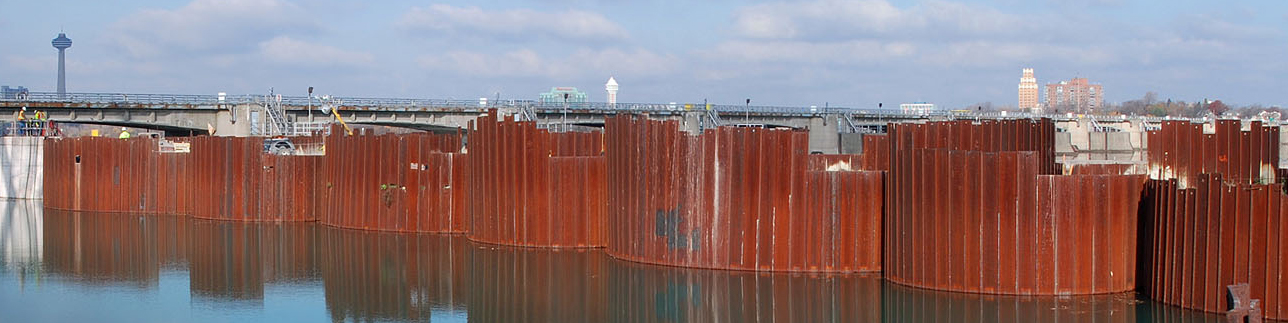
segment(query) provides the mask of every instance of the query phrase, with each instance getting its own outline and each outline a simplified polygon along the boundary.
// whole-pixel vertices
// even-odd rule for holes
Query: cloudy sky
[[[838,0],[776,1],[573,0],[420,2],[416,1],[268,0],[120,1],[0,0],[0,84],[26,86],[37,92],[55,89],[56,53],[49,42],[62,29],[75,43],[68,53],[68,91],[202,94],[220,92],[257,95],[273,87],[279,92],[302,94],[311,85],[320,93],[348,96],[466,99],[499,96],[503,99],[530,99],[553,86],[575,86],[587,91],[593,101],[604,101],[603,84],[611,74],[621,83],[619,102],[697,102],[740,103],[747,97],[762,105],[825,105],[862,107],[924,100],[955,108],[980,102],[1014,106],[1021,67],[1034,67],[1041,84],[1081,76],[1103,84],[1108,100],[1118,102],[1141,97],[1147,91],[1186,101],[1214,98],[1235,104],[1288,105],[1288,0],[1223,1],[1029,0],[958,1]]]

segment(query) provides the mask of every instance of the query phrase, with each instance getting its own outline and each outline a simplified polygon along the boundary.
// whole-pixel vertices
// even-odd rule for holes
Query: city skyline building
[[[1039,88],[1037,81],[1035,77],[1033,68],[1022,68],[1022,75],[1018,87],[1018,108],[1022,111],[1037,113],[1041,112]]]
[[[1067,81],[1061,81],[1057,83],[1048,83],[1045,90],[1046,94],[1046,104],[1045,108],[1057,112],[1093,112],[1103,106],[1103,98],[1104,94],[1102,85],[1090,83],[1087,78],[1074,78]]]
[[[65,96],[66,92],[65,60],[65,51],[72,46],[72,40],[63,33],[60,32],[57,37],[52,40],[52,46],[58,50],[57,93],[60,98]]]
[[[926,102],[916,102],[912,103],[906,103],[900,104],[900,108],[904,113],[919,114],[925,114],[930,111],[935,110],[936,108],[935,104]]]

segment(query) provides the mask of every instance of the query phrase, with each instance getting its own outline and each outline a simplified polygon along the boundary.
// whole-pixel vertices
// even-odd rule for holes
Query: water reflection
[[[177,266],[186,262],[186,250],[189,240],[186,234],[186,218],[173,216],[146,216],[73,212],[45,209],[43,216],[43,235],[42,266],[48,273],[88,283],[119,283],[147,289],[155,288],[162,266]]]
[[[427,321],[437,313],[459,313],[465,310],[466,292],[465,283],[467,272],[465,260],[468,242],[463,237],[453,236],[361,231],[322,226],[320,245],[324,251],[321,255],[321,269],[325,287],[326,305],[333,320],[369,321],[376,320],[404,320]]]
[[[469,320],[473,322],[605,322],[607,317],[607,274],[605,266],[608,259],[602,250],[567,249],[558,250],[508,247],[473,243],[469,257],[470,287]]]
[[[257,224],[194,220],[179,216],[148,216],[62,212],[6,203],[0,226],[0,321],[49,321],[53,310],[80,314],[52,316],[54,321],[169,321],[179,316],[184,321],[319,321],[624,322],[1082,322],[1216,322],[1220,317],[1162,305],[1127,294],[1062,297],[989,296],[923,290],[885,283],[876,275],[775,274],[677,268],[633,263],[610,258],[601,250],[552,250],[506,247],[472,243],[459,236],[358,231],[311,224]],[[36,304],[61,303],[55,310]]]
[[[194,219],[184,231],[186,235],[192,237],[188,252],[189,257],[190,291],[193,297],[205,301],[249,301],[253,304],[263,304],[265,284],[298,282],[317,279],[318,258],[315,244],[317,240],[316,226],[305,223],[255,223],[225,222]]]
[[[676,268],[614,261],[609,264],[610,320],[617,322],[875,322],[881,320],[882,282],[878,275],[838,275],[776,274]]]

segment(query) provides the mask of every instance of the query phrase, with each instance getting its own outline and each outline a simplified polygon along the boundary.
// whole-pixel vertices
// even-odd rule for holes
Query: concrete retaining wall
[[[0,188],[0,199],[41,199],[43,195],[43,138],[37,137],[0,137],[0,176],[4,181]]]

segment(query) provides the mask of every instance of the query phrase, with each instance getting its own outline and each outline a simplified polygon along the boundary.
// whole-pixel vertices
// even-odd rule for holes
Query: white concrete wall
[[[4,182],[0,184],[0,199],[41,199],[43,195],[43,138],[37,137],[0,137],[0,178],[4,178]]]

